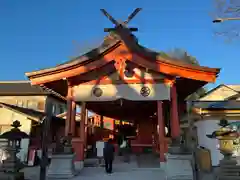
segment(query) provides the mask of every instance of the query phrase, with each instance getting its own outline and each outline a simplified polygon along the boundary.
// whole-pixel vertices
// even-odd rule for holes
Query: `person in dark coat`
[[[105,167],[106,173],[112,173],[112,164],[114,159],[114,155],[115,149],[114,150],[113,140],[111,139],[109,139],[108,142],[106,142],[104,149],[104,155]]]

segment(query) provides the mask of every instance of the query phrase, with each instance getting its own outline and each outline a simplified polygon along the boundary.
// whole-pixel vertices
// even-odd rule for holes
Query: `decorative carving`
[[[103,92],[101,88],[95,88],[93,91],[93,96],[94,94],[97,98],[98,97],[102,96]]]
[[[128,78],[132,78],[134,75],[134,71],[131,69],[125,69],[124,71],[124,75]]]
[[[149,96],[151,91],[149,87],[145,86],[141,88],[140,93],[141,95],[145,97]]]

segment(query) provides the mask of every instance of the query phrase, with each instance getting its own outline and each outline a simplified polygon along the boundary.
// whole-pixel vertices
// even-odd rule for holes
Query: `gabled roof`
[[[0,96],[11,95],[48,95],[52,94],[48,91],[43,89],[42,87],[38,86],[32,86],[30,81],[0,81]]]
[[[31,109],[27,108],[20,107],[18,106],[12,105],[5,103],[0,102],[0,107],[2,107],[10,110],[17,113],[22,114],[36,121],[41,121],[46,115],[45,113]],[[52,119],[55,120],[63,120],[62,118],[54,116],[52,116]]]
[[[240,110],[240,101],[237,101],[234,100],[230,101],[199,101],[193,102],[193,107],[196,108],[212,110],[230,110],[228,109],[235,110]]]
[[[72,60],[65,63],[52,68],[49,68],[32,72],[27,72],[26,75],[32,82],[34,78],[43,77],[44,80],[38,82],[34,82],[34,84],[43,84],[49,82],[71,77],[76,76],[82,73],[86,73],[103,66],[113,61],[118,56],[125,56],[125,58],[146,68],[162,73],[174,76],[184,76],[184,72],[186,74],[184,78],[187,78],[207,82],[214,82],[217,76],[221,69],[215,68],[211,68],[194,65],[173,58],[169,59],[162,57],[161,54],[150,50],[140,45],[139,44],[135,36],[128,31],[129,30],[124,28],[119,30],[114,33],[110,33],[105,39],[101,45],[101,46],[91,51]],[[119,54],[117,55],[108,55],[112,52]],[[120,46],[125,48],[118,49]],[[191,75],[191,71],[192,72],[196,73]],[[142,61],[142,59],[146,61]]]
[[[207,97],[212,94],[216,92],[218,90],[222,88],[225,88],[229,90],[230,91],[232,91],[232,95],[229,94],[229,96],[227,96],[223,99],[226,100],[231,100],[229,99],[233,100],[234,97],[238,97],[238,95],[240,92],[240,85],[229,85],[221,84],[216,87],[207,92],[205,95],[200,98],[200,100],[205,99],[206,101],[206,97]]]
[[[0,96],[36,96],[40,95],[47,96],[53,96],[59,99],[64,100],[65,100],[65,97],[63,97],[59,94],[51,90],[46,87],[37,86],[31,85],[31,82],[29,81],[0,81]]]
[[[240,93],[240,85],[226,85],[227,87],[232,89],[233,90],[238,93]]]

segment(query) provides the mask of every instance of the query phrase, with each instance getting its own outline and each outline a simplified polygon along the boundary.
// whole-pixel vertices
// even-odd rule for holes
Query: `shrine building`
[[[76,161],[84,162],[84,148],[87,143],[87,135],[86,128],[88,123],[86,116],[86,109],[87,109],[100,115],[115,119],[127,121],[136,125],[138,133],[132,144],[146,144],[151,143],[153,135],[156,142],[156,151],[159,152],[160,162],[165,162],[164,153],[167,151],[166,136],[174,139],[180,137],[180,125],[179,118],[186,113],[186,98],[200,88],[209,83],[214,83],[220,71],[218,68],[212,68],[189,64],[181,60],[162,57],[159,53],[140,45],[136,37],[132,32],[137,28],[127,28],[125,24],[114,21],[116,27],[105,30],[110,32],[106,36],[100,46],[94,49],[89,52],[57,66],[41,70],[25,73],[33,85],[38,85],[50,89],[61,96],[67,99],[67,115],[65,129],[65,135],[72,134],[74,138],[72,142],[76,155]],[[81,115],[80,128],[76,130],[75,125],[76,104],[81,105]],[[165,133],[166,126],[168,128],[169,134]]]

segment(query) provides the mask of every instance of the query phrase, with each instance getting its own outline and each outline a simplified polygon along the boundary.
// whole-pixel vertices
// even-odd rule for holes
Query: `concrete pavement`
[[[104,168],[84,168],[84,169],[80,174],[79,176],[74,178],[73,180],[117,180],[135,180],[133,179],[142,180],[149,180],[147,179],[156,180],[165,180],[163,171],[158,170],[154,170],[148,169],[150,170],[145,169],[141,169],[137,170],[138,169],[132,169],[128,170],[124,169],[125,170],[114,168],[114,169],[112,174],[107,174],[104,172]]]
[[[142,168],[138,166],[137,160],[132,157],[130,163],[123,163],[120,158],[116,158],[113,167],[113,173],[111,174],[106,174],[104,168],[105,167],[86,167],[75,177],[71,179],[74,180],[119,180],[134,180],[132,179],[141,180],[165,180],[165,175],[163,171],[158,168],[154,168],[150,167],[145,169],[146,165]],[[25,178],[29,180],[39,180],[39,167],[30,167],[24,169],[25,174]],[[201,173],[200,178],[200,180],[213,180],[215,179],[213,173],[207,174]]]
[[[105,171],[104,167],[84,167],[79,173],[76,177],[72,178],[72,180],[119,180],[117,179],[122,180],[122,179],[127,180],[131,180],[135,179],[140,180],[149,180],[147,179],[156,180],[165,180],[164,172],[157,168],[139,168],[136,159],[132,156],[131,159],[130,163],[123,163],[120,158],[116,158],[113,165],[113,173],[111,174],[106,174]],[[25,174],[25,178],[29,180],[39,180],[39,167],[30,167],[24,169]]]
[[[165,180],[164,178],[164,174],[161,170],[151,169],[147,169],[127,168],[128,166],[125,167],[121,166],[114,166],[112,174],[106,174],[103,167],[91,167],[85,168],[75,177],[71,179],[74,180],[119,180],[117,179],[122,180],[122,179],[127,180],[131,180],[135,179],[140,180],[149,180],[147,179],[156,180]],[[29,168],[25,168],[24,173],[25,171],[25,178],[29,180],[39,180],[39,167],[33,167]]]

